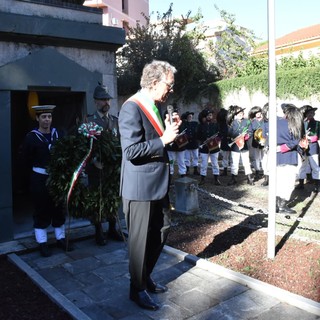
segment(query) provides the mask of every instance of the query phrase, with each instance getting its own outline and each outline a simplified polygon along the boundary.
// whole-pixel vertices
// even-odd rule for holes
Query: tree
[[[199,21],[202,17],[200,12],[192,18],[190,10],[185,17],[178,19],[172,17],[172,3],[167,12],[162,15],[157,14],[157,21],[152,23],[149,17],[144,17],[147,21],[146,27],[139,24],[135,27],[129,27],[127,35],[127,40],[126,45],[117,53],[118,91],[119,95],[128,95],[137,91],[140,87],[139,82],[144,65],[154,59],[167,61],[176,67],[178,71],[175,78],[174,96],[174,100],[183,100],[187,102],[194,100],[208,90],[208,84],[213,82],[219,79],[219,74],[217,69],[213,65],[209,65],[203,55],[197,48],[200,40],[204,38],[204,33]],[[190,22],[193,22],[193,29],[190,28]]]
[[[224,79],[228,79],[233,78],[241,74],[242,71],[250,57],[250,52],[255,46],[255,40],[256,38],[253,31],[247,29],[236,25],[235,22],[235,15],[227,13],[226,11],[220,9],[215,5],[216,10],[219,12],[222,19],[225,23],[224,27],[220,26],[220,31],[216,42],[210,42],[209,47],[212,52],[213,57],[216,62],[218,68]]]

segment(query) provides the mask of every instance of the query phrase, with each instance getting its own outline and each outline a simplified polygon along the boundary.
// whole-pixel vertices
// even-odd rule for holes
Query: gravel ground
[[[295,190],[290,205],[299,213],[290,219],[280,214],[276,214],[275,259],[269,259],[267,254],[268,242],[268,217],[267,213],[268,199],[268,188],[261,185],[262,180],[256,182],[255,186],[248,185],[244,175],[239,175],[239,183],[235,186],[226,186],[230,177],[221,177],[222,186],[215,186],[213,176],[208,175],[206,183],[198,188],[199,210],[198,214],[188,215],[176,213],[173,216],[173,225],[169,238],[168,244],[178,249],[203,258],[231,269],[313,300],[320,303],[320,222],[319,215],[320,195],[312,193],[313,185],[308,183],[303,190]],[[171,187],[170,197],[174,204],[175,198],[175,190]],[[189,177],[199,181],[199,177],[191,176]],[[227,201],[222,199],[232,200],[232,204]]]

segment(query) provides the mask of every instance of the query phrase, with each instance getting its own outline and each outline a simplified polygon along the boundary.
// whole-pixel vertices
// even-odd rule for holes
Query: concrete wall
[[[4,152],[7,150],[11,150],[11,146],[10,125],[11,121],[10,100],[10,91],[0,91],[0,99],[1,103],[0,114],[0,134],[2,138],[1,141],[1,147],[2,151],[0,159],[0,174],[1,178],[0,187],[0,242],[12,239],[13,231],[12,201],[11,178],[10,171],[11,173],[11,152]]]
[[[50,1],[43,1],[43,5],[41,2],[36,3],[30,0],[0,0],[0,11],[4,12],[27,15],[30,16],[49,17],[72,21],[75,21],[102,24],[102,11],[97,9],[84,8],[82,9],[80,5],[63,4],[59,5],[53,2],[50,5]]]
[[[52,95],[52,99],[60,99],[61,103],[60,111],[60,117],[70,115],[75,118],[74,110],[82,110],[83,114],[89,113],[95,110],[93,102],[93,92],[96,85],[101,82],[108,86],[113,97],[111,113],[118,115],[115,51],[125,43],[125,34],[124,30],[117,28],[102,26],[102,11],[75,5],[54,5],[55,1],[27,0],[1,0],[0,6],[0,127],[2,154],[0,158],[0,242],[13,239],[13,188],[14,158],[15,148],[18,144],[15,127],[17,123],[25,125],[30,120],[26,113],[27,101],[26,97],[29,91],[39,90],[48,96]]]

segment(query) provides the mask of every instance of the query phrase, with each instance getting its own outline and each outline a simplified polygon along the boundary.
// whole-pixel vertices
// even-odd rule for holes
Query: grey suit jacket
[[[129,200],[144,201],[161,200],[166,196],[169,186],[169,162],[166,150],[158,134],[148,119],[138,105],[132,101],[126,101],[121,109],[119,116],[119,124],[122,152],[122,162],[120,184],[120,193],[125,199]]]

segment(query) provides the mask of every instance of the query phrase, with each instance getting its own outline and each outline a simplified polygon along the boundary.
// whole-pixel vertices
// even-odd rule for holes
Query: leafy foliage
[[[300,99],[306,99],[313,95],[319,95],[320,89],[320,66],[312,67],[277,71],[276,81],[277,91],[277,97],[284,99],[294,96]],[[257,75],[250,76],[224,80],[211,84],[214,86],[218,86],[222,95],[225,96],[229,93],[235,91],[239,91],[243,88],[245,88],[251,93],[256,91],[260,91],[266,95],[268,95],[269,85],[267,72],[264,72]]]
[[[318,56],[312,55],[306,59],[300,51],[299,56],[296,57],[292,55],[282,57],[276,64],[276,68],[278,72],[294,70],[301,68],[311,68],[320,66],[320,60]],[[265,54],[264,56],[250,56],[246,62],[243,67],[237,74],[238,77],[244,77],[248,76],[257,75],[268,71],[268,58]]]
[[[127,36],[127,43],[118,53],[117,60],[118,82],[118,90],[120,95],[126,95],[135,93],[140,87],[139,83],[142,71],[145,64],[150,62],[154,59],[167,61],[176,67],[178,71],[175,77],[174,99],[177,100],[191,101],[201,95],[202,91],[207,89],[209,83],[213,82],[220,77],[217,69],[213,65],[209,65],[203,55],[197,48],[200,40],[203,39],[204,34],[198,23],[200,18],[202,17],[200,13],[190,18],[190,11],[186,16],[179,19],[172,18],[172,3],[169,10],[161,16],[158,12],[157,21],[151,24],[150,17],[145,17],[147,24],[145,27],[138,24],[135,28],[129,28]],[[195,25],[192,30],[188,30],[187,26],[191,20]]]
[[[320,67],[320,58],[314,55],[310,56],[308,59],[304,58],[302,53],[300,52],[298,56],[296,57],[292,56],[288,56],[282,57],[279,63],[277,63],[277,70],[282,71],[296,70],[298,68],[305,68]]]
[[[161,16],[158,12],[157,23],[151,23],[149,18],[145,17],[148,23],[145,27],[139,25],[135,28],[129,29],[126,46],[118,53],[118,86],[120,95],[127,95],[136,92],[139,88],[140,78],[144,65],[154,59],[165,60],[177,67],[176,83],[174,89],[174,101],[183,100],[187,102],[196,102],[200,97],[207,98],[213,105],[219,105],[223,97],[232,91],[236,91],[246,88],[250,92],[260,91],[268,95],[268,57],[250,55],[255,47],[256,38],[253,31],[237,26],[235,22],[235,16],[215,6],[225,24],[218,33],[217,39],[215,43],[209,41],[205,50],[198,49],[205,43],[205,28],[199,23],[202,16],[200,11],[194,17],[190,17],[190,12],[184,17],[177,19],[172,19],[172,3],[168,11]],[[277,94],[279,98],[287,98],[293,95],[303,99],[319,93],[319,77],[320,59],[316,56],[311,56],[307,59],[300,53],[297,57],[291,56],[283,57],[277,64]],[[189,21],[193,21],[195,26],[192,30],[188,30]]]
[[[100,221],[110,216],[116,216],[120,202],[119,193],[119,189],[121,158],[121,148],[118,139],[110,133],[106,131],[102,131],[101,135],[94,141],[91,155],[86,166],[85,170],[88,175],[90,184],[85,183],[84,175],[80,175],[73,189],[68,207],[69,212],[71,216],[76,217],[86,218],[92,221]],[[58,140],[53,149],[51,159],[48,170],[49,174],[48,185],[50,192],[57,203],[66,205],[66,200],[70,185],[73,178],[73,174],[89,151],[90,145],[90,140],[83,135],[71,135]],[[92,163],[92,159],[99,161],[103,166],[102,170],[96,169]],[[91,184],[90,180],[94,181]]]
[[[252,56],[247,59],[242,68],[238,70],[237,75],[237,77],[245,77],[249,76],[256,75],[267,72],[268,70],[268,59],[266,58],[262,58],[254,56]]]
[[[223,77],[228,79],[236,77],[241,72],[249,58],[251,50],[256,46],[254,40],[255,38],[253,31],[240,27],[235,24],[235,15],[227,13],[226,11],[220,9],[215,5],[216,10],[219,12],[222,19],[225,23],[225,28],[222,27],[215,43],[211,42],[210,41],[209,46],[212,52],[218,68]]]

